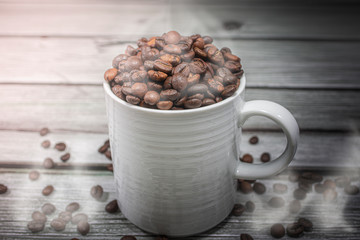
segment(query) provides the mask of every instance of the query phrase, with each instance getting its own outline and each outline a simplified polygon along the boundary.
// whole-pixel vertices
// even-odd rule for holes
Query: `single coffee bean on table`
[[[286,193],[288,189],[288,186],[284,184],[279,183],[275,183],[273,186],[273,189],[275,193],[282,194]]]
[[[41,207],[43,213],[47,215],[49,215],[53,213],[56,209],[56,208],[53,204],[49,203],[45,203],[42,207],[42,209]]]
[[[51,143],[49,140],[44,140],[41,144],[42,147],[46,149],[50,147]]]
[[[258,194],[264,194],[266,192],[266,188],[265,185],[259,182],[255,182],[253,186],[254,193],[255,192]]]
[[[80,222],[82,221],[86,221],[87,223],[88,219],[88,216],[86,214],[82,213],[77,213],[79,214],[74,215],[71,220],[72,225],[73,224],[77,224],[76,225]]]
[[[112,151],[108,150],[105,152],[105,156],[110,160],[112,160],[111,152]]]
[[[34,211],[32,214],[32,219],[37,222],[40,222],[45,223],[47,220],[47,218],[45,214],[39,211]]]
[[[289,224],[288,223],[286,230],[288,236],[292,237],[297,238],[302,236],[304,231],[304,227],[300,224],[297,222]]]
[[[299,218],[298,221],[299,224],[303,226],[305,232],[311,232],[313,229],[313,224],[309,219],[303,218]]]
[[[53,219],[50,224],[51,227],[56,231],[63,231],[65,229],[66,223],[63,219],[59,218],[55,218],[57,219]]]
[[[254,136],[250,138],[249,141],[250,144],[257,144],[259,140],[257,136]]]
[[[73,203],[68,204],[65,209],[67,211],[72,213],[76,211],[80,208],[80,204],[76,202],[71,202]]]
[[[35,233],[39,232],[43,230],[45,226],[45,224],[46,223],[37,221],[33,220],[35,221],[31,221],[27,224],[27,228],[33,233]]]
[[[271,160],[270,154],[268,152],[264,152],[264,154],[263,152],[260,158],[261,162],[265,162],[263,163],[268,162]]]
[[[289,205],[289,209],[290,213],[298,213],[301,209],[301,204],[299,200],[295,199],[296,200],[292,200]]]
[[[3,185],[5,184],[0,184],[0,194],[2,194],[6,193],[8,189],[7,186]]]
[[[283,198],[279,197],[273,197],[269,200],[268,204],[270,204],[268,205],[274,208],[279,208],[284,206],[285,204],[285,200]]]
[[[240,235],[240,240],[253,240],[252,236],[248,234],[244,233]]]
[[[101,198],[103,194],[103,188],[99,185],[94,186],[92,187],[90,192],[92,197],[98,200],[101,199]]]
[[[113,164],[108,164],[106,167],[108,171],[114,172],[113,171]]]
[[[241,204],[235,204],[232,211],[232,215],[237,216],[241,216],[245,210],[245,206]]]
[[[67,223],[70,221],[71,221],[72,217],[72,213],[67,211],[62,211],[64,212],[59,213],[58,217],[60,218]]]
[[[249,212],[253,212],[255,210],[255,206],[254,202],[250,201],[247,201],[245,204],[246,210]]]
[[[285,236],[285,229],[283,225],[279,223],[272,225],[270,232],[271,236],[275,238],[281,238]]]
[[[39,178],[40,174],[38,171],[34,170],[30,172],[29,173],[29,179],[33,181],[37,180]]]
[[[251,154],[244,154],[240,159],[242,162],[253,163],[253,158]]]
[[[55,164],[52,158],[45,158],[43,162],[43,167],[47,169],[50,169],[55,167]]]
[[[66,144],[62,142],[57,143],[55,145],[55,149],[57,149],[59,151],[64,151],[66,148]]]
[[[43,128],[39,131],[40,135],[40,136],[44,136],[48,134],[49,133],[49,129],[47,128]]]
[[[304,190],[300,188],[299,188],[295,190],[294,189],[293,195],[295,199],[300,200],[304,200],[306,198],[307,192]]]
[[[54,189],[53,185],[49,185],[47,186],[42,190],[42,194],[45,196],[49,196],[54,190]]]
[[[238,188],[242,193],[247,194],[252,192],[253,190],[253,189],[250,183],[246,181],[244,181],[238,180]]]
[[[64,162],[67,162],[70,158],[70,153],[67,153],[63,155],[59,158]]]
[[[304,182],[300,181],[298,182],[298,186],[301,190],[302,189],[308,193],[312,191],[312,184],[311,184]]]
[[[105,207],[106,212],[111,213],[116,213],[119,209],[118,205],[117,200],[113,200],[109,202]]]
[[[349,185],[345,187],[345,193],[347,193],[349,195],[355,195],[359,193],[359,187],[358,187],[354,185]]]
[[[77,225],[77,230],[82,236],[83,234],[83,236],[88,234],[90,230],[90,226],[88,222],[86,221],[80,221]]]
[[[325,185],[321,183],[317,183],[319,184],[315,184],[314,188],[315,192],[322,194],[326,189]]]

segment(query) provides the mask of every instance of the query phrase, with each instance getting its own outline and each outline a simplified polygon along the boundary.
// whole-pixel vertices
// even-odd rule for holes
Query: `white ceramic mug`
[[[285,169],[291,161],[296,151],[299,134],[299,128],[292,114],[282,106],[272,102],[259,100],[244,102],[245,78],[243,74],[239,88],[232,96],[218,103],[197,109],[179,110],[164,110],[150,109],[132,105],[120,99],[113,94],[108,84],[104,83],[110,140],[116,187],[116,194],[119,206],[123,214],[133,223],[143,230],[157,234],[172,236],[187,236],[202,232],[215,226],[228,216],[234,205],[237,179],[255,179],[267,177],[278,173]],[[273,120],[282,128],[287,138],[287,147],[280,157],[269,162],[261,164],[250,164],[239,161],[241,128],[245,121],[252,116],[264,116]]]

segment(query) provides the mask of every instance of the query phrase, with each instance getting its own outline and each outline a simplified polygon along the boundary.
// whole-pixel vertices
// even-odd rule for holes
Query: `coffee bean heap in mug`
[[[229,48],[225,47],[220,50],[212,44],[213,40],[211,37],[197,34],[190,36],[181,36],[177,31],[171,31],[160,36],[152,37],[150,39],[142,38],[137,42],[138,48],[130,46],[126,48],[125,54],[121,54],[115,57],[112,64],[113,68],[107,70],[104,75],[105,80],[110,84],[113,93],[121,99],[131,104],[143,107],[165,110],[170,110],[192,109],[210,105],[221,101],[233,95],[236,90],[238,89],[243,72],[239,57],[233,55]]]

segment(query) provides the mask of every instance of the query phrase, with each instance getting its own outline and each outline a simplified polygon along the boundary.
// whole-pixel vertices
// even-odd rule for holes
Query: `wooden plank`
[[[107,165],[111,163],[104,155],[98,153],[98,149],[109,136],[105,133],[58,132],[53,132],[42,138],[37,132],[1,131],[0,138],[0,167],[8,166],[19,167],[29,166],[42,168],[42,162],[46,157],[50,157],[58,164],[58,168],[87,168],[91,167],[99,169],[105,169]],[[360,168],[360,162],[359,158],[360,154],[359,143],[360,145],[360,136],[341,133],[303,132],[300,136],[300,140],[297,152],[293,161],[290,166],[294,168],[319,168],[324,167],[336,169],[341,168]],[[282,153],[286,145],[286,140],[284,134],[280,132],[258,132],[244,131],[241,141],[241,154],[250,153],[254,158],[254,163],[260,163],[260,157],[263,152],[269,152],[273,159]],[[65,152],[59,152],[52,147],[58,142],[66,142],[67,148]],[[60,161],[60,156],[66,152],[70,152],[71,156],[70,160],[65,164]],[[250,144],[248,140],[255,135],[259,137],[260,141],[257,145]],[[40,146],[45,139],[50,140],[52,146],[48,149],[45,149]]]
[[[166,32],[170,29],[175,29],[187,34],[191,34],[197,32],[223,38],[270,38],[277,39],[281,38],[296,39],[360,39],[360,32],[356,24],[360,19],[358,14],[359,6],[355,3],[350,1],[343,5],[338,2],[331,4],[322,1],[305,4],[299,1],[260,1],[256,2],[248,1],[228,1],[219,3],[215,1],[164,1],[148,2],[140,1],[140,3],[124,4],[124,2],[107,1],[103,3],[91,1],[87,4],[82,1],[78,2],[68,1],[64,3],[43,1],[34,1],[30,3],[22,1],[13,3],[8,1],[0,2],[0,35],[29,36],[126,36],[126,38],[134,40],[143,35]],[[224,22],[235,21],[240,25],[240,29],[228,30],[224,29]]]
[[[231,41],[218,39],[214,43],[220,48],[226,46],[230,47],[234,53],[242,58],[242,63],[247,75],[247,87],[299,88],[360,89],[360,54],[360,42],[354,42],[294,41],[266,41],[260,40],[256,41],[242,40]],[[80,38],[23,38],[5,37],[0,39],[0,66],[1,70],[0,77],[0,83],[35,83],[66,84],[101,84],[104,71],[110,67],[113,58],[118,54],[123,53],[128,44],[136,46],[134,42],[123,42],[116,38],[98,38],[94,39]]]
[[[13,85],[3,84],[0,89],[1,102],[0,105],[0,129],[7,130],[37,130],[44,126],[47,126],[55,130],[68,130],[105,133],[107,129],[103,87],[101,86],[78,86],[70,85],[66,86],[42,85]],[[289,109],[293,113],[299,124],[302,130],[335,130],[358,131],[360,122],[360,114],[358,102],[360,102],[360,95],[358,91],[302,90],[272,89],[246,89],[246,100],[260,99],[273,101],[278,103]],[[268,129],[279,129],[269,120],[264,120],[259,117],[255,117],[245,123],[245,128]]]
[[[108,172],[90,171],[81,172],[67,171],[42,171],[39,180],[31,182],[28,178],[27,170],[17,170],[8,169],[0,171],[0,181],[9,187],[8,193],[0,195],[0,234],[7,239],[18,239],[22,238],[31,239],[67,239],[80,236],[76,231],[75,226],[68,224],[64,232],[56,232],[50,228],[49,222],[56,217],[58,213],[64,210],[67,204],[76,200],[81,206],[79,211],[88,214],[91,230],[87,237],[93,239],[118,239],[125,234],[134,235],[139,239],[154,239],[154,235],[144,232],[127,220],[121,212],[114,214],[109,214],[104,211],[106,203],[115,198],[115,188],[112,175]],[[353,196],[346,195],[343,189],[337,188],[338,196],[335,203],[325,203],[322,199],[322,195],[312,192],[308,194],[306,199],[301,201],[302,207],[299,213],[291,215],[288,211],[288,204],[293,198],[292,193],[297,187],[297,183],[289,183],[286,173],[270,179],[262,180],[268,190],[262,196],[255,193],[245,194],[237,191],[236,202],[244,204],[248,200],[254,201],[256,207],[253,213],[246,212],[240,217],[230,216],[214,228],[199,235],[183,239],[238,239],[241,233],[249,233],[256,239],[272,239],[269,233],[271,225],[278,222],[286,225],[301,217],[309,218],[314,223],[314,230],[305,234],[304,239],[337,239],[341,238],[354,239],[360,234],[360,201],[359,195]],[[55,213],[49,216],[44,231],[36,234],[30,233],[26,226],[27,222],[31,220],[31,213],[47,202],[53,203],[57,209]],[[91,197],[89,192],[91,187],[98,184],[104,188],[105,196],[103,201],[96,201]],[[270,208],[267,203],[272,196],[282,196],[287,204],[279,209]],[[271,186],[275,183],[282,183],[288,185],[288,192],[284,194],[275,194]],[[41,191],[46,184],[51,184],[55,187],[55,191],[47,197],[41,195]],[[324,179],[333,179],[341,174],[325,175]],[[355,178],[352,184],[359,185],[359,180]]]

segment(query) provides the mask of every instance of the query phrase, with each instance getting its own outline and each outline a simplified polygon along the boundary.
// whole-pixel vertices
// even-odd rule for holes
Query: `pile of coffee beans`
[[[148,39],[144,38],[139,39],[137,43],[137,49],[129,45],[126,49],[125,54],[121,54],[115,57],[112,63],[113,68],[107,70],[104,75],[104,79],[109,83],[114,94],[121,99],[131,104],[143,107],[165,110],[170,110],[192,109],[210,105],[221,101],[233,95],[240,85],[240,79],[243,74],[242,66],[240,63],[240,58],[232,54],[231,50],[226,47],[219,49],[212,44],[213,40],[211,37],[197,34],[190,36],[181,36],[177,31],[171,31],[160,36],[155,36]]]

